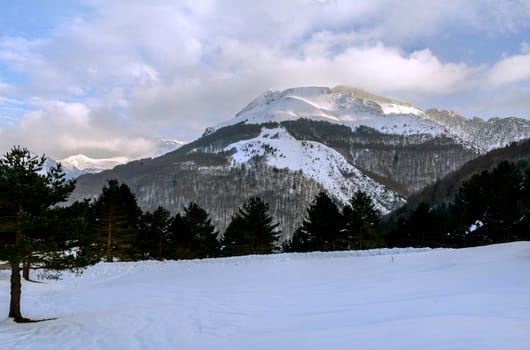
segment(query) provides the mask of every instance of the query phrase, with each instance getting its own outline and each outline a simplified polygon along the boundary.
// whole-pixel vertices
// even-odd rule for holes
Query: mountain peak
[[[264,105],[268,105],[272,103],[283,99],[294,98],[304,99],[308,102],[312,102],[315,107],[322,107],[325,109],[331,109],[330,102],[339,101],[343,103],[352,102],[367,104],[375,104],[380,106],[380,111],[384,114],[403,114],[403,110],[406,114],[410,113],[420,115],[423,111],[410,103],[391,98],[381,96],[373,94],[363,89],[357,87],[341,85],[332,88],[315,86],[309,87],[299,87],[291,88],[281,91],[271,89],[267,90],[256,98],[238,113],[237,112],[236,117],[241,116],[255,108]],[[396,110],[396,106],[402,107]],[[321,102],[328,102],[323,104]]]
[[[418,108],[411,104],[411,103],[392,98],[376,95],[365,90],[361,88],[352,86],[344,85],[340,85],[332,88],[331,91],[333,93],[350,94],[354,95],[359,98],[365,100],[370,100],[378,103],[385,104],[397,104],[409,107],[413,107]]]
[[[339,86],[334,88],[322,87],[300,87],[292,88],[281,91],[267,90],[251,102],[231,119],[206,130],[205,135],[210,134],[223,127],[234,125],[239,123],[252,124],[278,123],[302,119],[308,119],[346,125],[354,129],[361,125],[369,126],[382,132],[394,132],[406,134],[415,133],[440,134],[444,129],[429,120],[423,118],[424,112],[411,104],[394,99],[378,96],[355,87]],[[410,126],[414,127],[413,131]]]

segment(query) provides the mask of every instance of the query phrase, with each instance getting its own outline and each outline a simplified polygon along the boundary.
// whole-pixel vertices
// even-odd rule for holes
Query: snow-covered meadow
[[[28,324],[15,324],[8,318],[9,272],[0,270],[0,350],[47,349],[358,349],[530,349],[530,242],[515,243],[457,250],[427,250],[395,249],[326,253],[286,254],[172,262],[102,263],[89,268],[79,277],[66,272],[61,280],[47,280],[43,283],[24,282],[22,308],[25,316],[37,319],[53,317],[57,320]]]

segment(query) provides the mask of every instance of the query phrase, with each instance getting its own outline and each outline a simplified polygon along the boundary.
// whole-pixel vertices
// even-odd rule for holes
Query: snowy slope
[[[235,153],[231,156],[234,163],[239,164],[247,162],[250,158],[258,156],[265,157],[267,164],[273,167],[295,171],[301,171],[308,177],[323,185],[325,189],[343,203],[347,203],[356,190],[361,190],[369,195],[374,201],[374,205],[384,214],[388,213],[390,208],[394,208],[404,204],[405,200],[395,193],[363,174],[356,168],[349,163],[337,151],[318,142],[296,140],[283,128],[263,128],[260,135],[256,138],[237,142],[226,147],[226,151],[235,150]]]
[[[7,272],[0,270],[0,350],[88,349],[158,349],[267,349],[442,349],[521,350],[530,348],[530,242],[508,244],[457,250],[383,250],[356,252],[289,254],[172,262],[102,263],[90,268],[80,278],[66,273],[61,281],[50,280],[43,284],[23,283],[23,313],[32,318],[58,317],[56,320],[33,324],[16,324],[6,318],[9,280]]]

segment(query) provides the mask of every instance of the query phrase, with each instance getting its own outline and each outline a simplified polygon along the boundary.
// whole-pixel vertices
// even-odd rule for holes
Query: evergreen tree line
[[[462,184],[453,200],[447,204],[432,206],[424,202],[420,203],[408,216],[402,217],[390,228],[386,238],[387,245],[401,247],[405,246],[422,247],[464,247],[507,242],[521,240],[530,240],[530,169],[526,162],[515,163],[504,161],[492,170],[474,174]]]
[[[187,259],[256,254],[264,254],[283,251],[297,252],[360,249],[366,249],[384,246],[382,232],[377,225],[381,216],[366,193],[359,191],[351,198],[350,203],[341,210],[326,192],[320,192],[307,210],[306,218],[290,240],[281,241],[282,235],[275,220],[269,213],[269,206],[260,197],[251,197],[233,214],[225,231],[221,235],[212,224],[208,213],[196,203],[191,202],[179,213],[173,215],[165,208],[159,207],[152,212],[142,212],[136,202],[136,198],[127,185],[111,179],[95,201],[76,202],[70,207],[57,210],[75,211],[86,224],[83,229],[86,235],[96,235],[94,246],[98,246],[99,256],[109,262],[117,260],[172,259]]]
[[[39,213],[39,223],[25,229],[27,233],[34,231],[35,242],[42,238],[43,243],[47,237],[63,237],[65,241],[83,243],[83,249],[79,249],[78,258],[83,254],[86,258],[82,261],[76,260],[80,266],[103,260],[108,262],[155,259],[187,259],[256,254],[264,254],[283,251],[302,252],[318,250],[322,251],[354,249],[365,249],[384,246],[381,231],[377,226],[380,216],[367,195],[360,191],[355,194],[348,205],[341,211],[329,195],[321,191],[307,210],[306,218],[290,240],[283,240],[278,225],[269,213],[269,206],[260,197],[251,197],[234,213],[225,231],[221,235],[215,228],[208,213],[196,203],[191,202],[179,213],[172,215],[167,209],[160,207],[153,211],[142,212],[133,193],[127,185],[111,179],[103,188],[101,194],[94,200],[78,201],[67,207],[53,206]],[[38,254],[29,247],[22,260],[29,266],[54,268],[52,264],[42,264],[41,258],[33,260]],[[8,251],[9,242],[5,240],[3,248]],[[57,252],[64,252],[58,245]]]
[[[378,248],[384,246],[384,242],[382,232],[378,225],[381,215],[379,211],[375,208],[370,198],[365,192],[357,191],[341,211],[332,199],[326,192],[322,191],[318,194],[313,202],[307,209],[302,225],[294,232],[292,239],[284,244],[284,250],[291,252],[326,251]]]
[[[103,189],[101,194],[93,203],[86,201],[82,204],[92,216],[92,231],[99,232],[100,251],[107,261],[119,260],[164,259],[187,259],[239,255],[272,253],[280,233],[277,229],[278,225],[273,223],[273,218],[268,214],[269,206],[257,197],[249,198],[233,216],[222,237],[212,223],[209,214],[196,203],[190,202],[181,212],[172,216],[167,209],[160,207],[153,211],[143,213],[136,203],[136,199],[126,184],[120,184],[115,180],[111,180]]]

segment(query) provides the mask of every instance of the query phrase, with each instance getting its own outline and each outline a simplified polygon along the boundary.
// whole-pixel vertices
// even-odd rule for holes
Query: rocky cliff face
[[[152,210],[160,205],[177,212],[190,201],[195,201],[209,211],[218,229],[223,230],[235,210],[250,196],[259,195],[270,204],[272,213],[280,223],[284,232],[290,234],[301,221],[307,207],[319,190],[326,189],[341,205],[358,189],[365,191],[384,214],[406,203],[405,198],[446,175],[487,150],[530,136],[530,125],[528,121],[513,118],[486,121],[465,119],[444,111],[422,110],[409,104],[369,94],[360,90],[344,88],[299,88],[276,92],[267,92],[253,101],[232,119],[208,129],[201,138],[161,157],[136,161],[99,174],[81,176],[72,199],[97,196],[108,179],[117,179],[128,184],[136,194],[140,205],[145,210]]]

